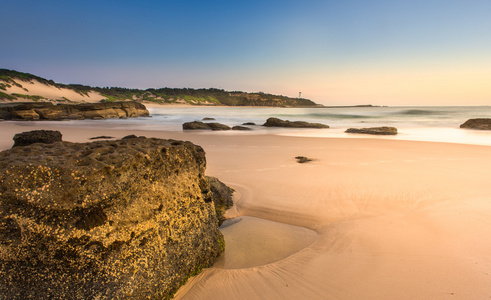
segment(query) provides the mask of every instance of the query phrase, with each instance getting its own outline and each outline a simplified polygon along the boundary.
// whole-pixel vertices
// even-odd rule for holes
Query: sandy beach
[[[76,127],[64,122],[36,125],[25,122],[1,122],[0,127],[0,150],[12,147],[14,133],[40,129],[60,130],[65,141],[88,142],[90,137],[105,135],[121,138],[129,134],[186,140],[202,146],[206,151],[208,175],[215,176],[236,190],[235,205],[228,213],[229,217],[243,217],[223,228],[227,244],[225,256],[215,265],[190,280],[176,294],[175,299],[485,299],[491,298],[491,176],[490,146],[372,139],[313,138],[266,135],[218,134],[186,132],[142,131]],[[300,155],[312,158],[312,162],[300,165],[294,158]]]

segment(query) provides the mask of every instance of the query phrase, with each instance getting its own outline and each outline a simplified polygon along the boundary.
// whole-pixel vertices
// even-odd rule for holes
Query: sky
[[[201,1],[99,0],[72,1],[60,0],[0,0],[0,67],[30,73],[62,83],[74,83],[95,86],[113,86],[144,89],[164,87],[219,88],[231,91],[262,92],[297,97],[301,90],[303,97],[325,105],[491,105],[491,0],[414,0],[410,1],[384,0],[298,0]]]

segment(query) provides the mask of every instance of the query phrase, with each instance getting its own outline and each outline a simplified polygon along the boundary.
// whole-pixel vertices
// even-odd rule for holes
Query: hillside
[[[62,102],[66,103],[75,102],[107,102],[132,100],[144,103],[201,105],[248,106],[293,107],[313,107],[319,105],[310,100],[301,98],[292,98],[284,96],[264,93],[249,93],[238,91],[229,92],[222,89],[211,88],[207,89],[173,88],[161,88],[157,89],[151,88],[145,90],[114,87],[94,87],[77,84],[62,84],[34,75],[6,69],[0,69],[0,101],[4,102],[19,101],[26,102],[39,101]]]

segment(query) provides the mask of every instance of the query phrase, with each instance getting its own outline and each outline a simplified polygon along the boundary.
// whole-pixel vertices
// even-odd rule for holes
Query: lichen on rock
[[[99,141],[81,144],[66,142],[50,144],[33,144],[0,152],[0,299],[164,299],[170,297],[183,281],[198,270],[211,265],[223,250],[223,237],[218,229],[218,222],[208,181],[204,174],[206,165],[205,152],[201,147],[188,142],[140,137],[113,141]]]

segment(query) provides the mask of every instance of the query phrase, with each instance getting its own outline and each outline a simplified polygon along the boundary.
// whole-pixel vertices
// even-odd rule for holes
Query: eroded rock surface
[[[145,138],[141,137],[114,141],[100,141],[80,144],[63,142],[16,147],[0,153],[0,299],[166,299],[188,277],[204,267],[210,266],[224,249],[223,237],[219,231],[210,186],[204,175],[206,161],[203,149],[189,142]]]
[[[95,119],[118,118],[124,118],[144,116],[149,116],[149,112],[143,104],[129,101],[127,102],[122,101],[120,102],[92,103],[70,104],[60,104],[54,105],[50,102],[14,103],[0,106],[0,118],[7,120],[56,120],[79,119]]]

